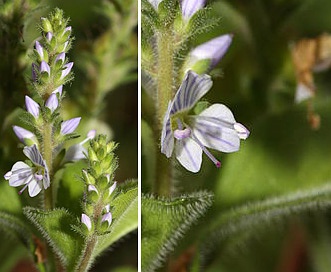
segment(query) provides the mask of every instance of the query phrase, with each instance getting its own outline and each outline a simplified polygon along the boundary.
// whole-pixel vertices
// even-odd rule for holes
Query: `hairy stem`
[[[83,272],[87,271],[91,263],[91,260],[92,254],[97,242],[97,237],[95,236],[91,236],[87,241],[82,255],[80,259],[80,262],[75,271],[79,272]]]
[[[157,93],[157,111],[159,130],[162,128],[163,118],[168,106],[169,101],[173,98],[174,69],[174,62],[173,57],[174,53],[173,40],[173,34],[171,29],[166,28],[158,34],[158,58]]]
[[[157,97],[157,125],[156,134],[160,138],[163,124],[163,119],[168,107],[169,102],[173,99],[174,67],[174,55],[173,32],[171,27],[164,27],[158,34],[157,38],[158,54]],[[153,190],[159,195],[168,196],[171,194],[172,183],[171,170],[171,162],[164,155],[159,152],[157,154],[157,178],[154,182]]]
[[[53,156],[52,152],[53,152],[52,131],[52,125],[45,122],[44,124],[43,131],[43,147],[42,151],[43,153],[43,157],[46,162],[48,168],[50,180],[52,181],[52,172]],[[44,208],[47,209],[52,209],[53,207],[53,192],[52,187],[53,189],[52,182],[51,183],[49,188],[45,190],[44,199]]]

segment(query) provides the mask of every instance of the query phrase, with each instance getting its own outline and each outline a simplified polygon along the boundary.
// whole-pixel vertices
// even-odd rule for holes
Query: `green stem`
[[[53,155],[53,151],[52,130],[52,125],[45,122],[44,121],[44,125],[42,133],[43,139],[43,150],[42,148],[43,153],[43,157],[46,162],[48,169],[51,183],[49,188],[45,190],[44,199],[44,208],[47,209],[52,209],[53,207],[53,192],[52,188],[53,188],[52,184],[52,180],[53,172],[52,174]]]
[[[92,254],[97,242],[97,237],[95,236],[93,236],[87,240],[85,248],[82,255],[80,259],[81,261],[75,271],[80,272],[86,272],[91,264],[91,260]]]
[[[171,159],[168,159],[164,154],[160,153],[160,150],[157,150],[158,154],[157,155],[157,165],[156,169],[157,177],[155,180],[153,190],[156,193],[160,196],[170,196],[172,192],[172,174]]]
[[[159,31],[157,39],[158,53],[157,98],[157,125],[156,134],[159,138],[162,130],[164,114],[167,110],[169,102],[173,99],[174,74],[174,41],[173,32],[171,27],[166,27]],[[157,178],[155,181],[153,190],[159,195],[166,196],[170,196],[172,189],[171,161],[158,151],[157,154],[157,165],[156,169],[157,173]]]
[[[174,58],[173,36],[172,29],[166,28],[158,34],[158,58],[157,93],[157,105],[158,127],[160,131],[162,130],[163,118],[166,111],[168,107],[168,103],[173,99],[174,71],[174,63],[173,56]]]

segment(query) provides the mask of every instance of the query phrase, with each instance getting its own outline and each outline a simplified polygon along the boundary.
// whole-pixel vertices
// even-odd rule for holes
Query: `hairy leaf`
[[[249,237],[258,235],[259,231],[271,226],[285,222],[297,215],[302,215],[313,212],[324,211],[331,207],[331,182],[327,185],[311,190],[300,191],[282,196],[254,202],[225,211],[217,217],[213,216],[212,224],[206,232],[206,235],[202,242],[203,246],[201,251],[205,255],[209,255],[215,247],[223,242],[228,238],[238,240],[248,239]]]
[[[75,232],[73,230],[71,226],[77,223],[77,219],[64,209],[55,209],[51,211],[44,211],[34,208],[30,207],[26,207],[22,210],[26,216],[39,230],[57,255],[65,266],[68,271],[72,271],[75,263],[81,253],[83,242],[83,238]]]
[[[141,243],[142,257],[142,271],[153,271],[160,266],[167,254],[172,251],[174,247],[190,226],[194,222],[205,213],[212,203],[212,194],[205,192],[199,192],[171,199],[157,198],[149,196],[142,196],[142,239]]]

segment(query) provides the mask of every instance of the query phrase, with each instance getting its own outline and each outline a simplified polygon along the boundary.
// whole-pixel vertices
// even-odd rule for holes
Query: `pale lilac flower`
[[[65,78],[70,72],[73,66],[73,62],[69,62],[71,63],[67,63],[65,66],[64,64],[64,67],[66,69],[62,70],[61,79]]]
[[[32,63],[32,80],[35,82],[37,80],[37,76],[38,66],[34,63]]]
[[[47,100],[45,104],[45,106],[49,108],[50,109],[53,114],[54,110],[56,110],[59,104],[58,101],[56,94],[52,93]]]
[[[101,222],[108,222],[108,228],[111,224],[112,220],[112,214],[110,212],[106,212],[108,213],[104,214],[101,220]]]
[[[46,39],[50,42],[52,40],[53,36],[52,32],[48,32],[46,35]]]
[[[39,42],[37,40],[35,43],[35,48],[41,60],[45,59],[44,58],[44,55],[43,48]]]
[[[55,93],[59,93],[60,97],[61,95],[62,97],[63,85],[60,85],[59,87],[55,89],[52,93],[57,94]]]
[[[190,53],[190,63],[193,64],[198,61],[206,59],[211,61],[210,68],[211,69],[216,66],[219,61],[220,61],[227,51],[232,41],[232,39],[233,35],[229,34],[226,34],[213,39],[200,45],[193,49]]]
[[[39,116],[39,111],[40,107],[39,104],[29,97],[30,96],[25,96],[25,105],[28,112],[32,114],[35,118],[38,118]]]
[[[86,158],[85,155],[87,152],[86,148],[83,145],[88,141],[94,138],[96,134],[96,130],[90,130],[87,134],[87,136],[83,141],[78,144],[77,144],[70,146],[66,152],[65,159],[63,160],[68,161],[76,161],[81,160]]]
[[[150,3],[155,9],[156,10],[158,10],[158,7],[159,3],[163,1],[164,0],[148,0]]]
[[[117,184],[116,180],[109,189],[109,196],[113,193],[116,188]]]
[[[205,5],[206,0],[182,0],[181,3],[181,8],[183,17],[187,20],[191,18],[198,10],[202,9]]]
[[[76,117],[78,118],[73,118],[68,120],[61,123],[61,133],[64,135],[71,133],[75,132],[74,131],[78,126],[80,122],[81,118],[82,117]]]
[[[70,32],[69,35],[71,34],[72,28],[73,27],[69,26],[65,28],[62,35],[66,35],[64,34],[69,31]]]
[[[92,223],[90,217],[83,213],[81,217],[81,222],[86,226],[89,231],[90,231],[92,227]]]
[[[94,185],[90,184],[88,186],[88,192],[95,191],[98,195],[99,193],[97,189]]]
[[[63,64],[65,60],[65,53],[64,52],[60,52],[62,53],[58,54],[55,60],[56,63],[58,61],[61,60]]]
[[[42,188],[46,189],[50,186],[50,182],[48,170],[46,163],[42,157],[39,151],[35,145],[28,147],[24,147],[23,153],[31,160],[34,165],[33,168],[21,161],[16,162],[13,166],[11,170],[5,174],[4,178],[9,181],[9,185],[15,187],[25,185],[20,191],[20,195],[28,186],[28,191],[30,196],[33,197],[37,195],[42,189]]]
[[[32,140],[34,143],[36,140],[36,139],[35,135],[31,132],[21,127],[17,126],[13,126],[13,128],[14,132],[19,139],[22,143],[25,143],[26,140]]]
[[[107,204],[104,209],[106,210],[106,213],[110,212],[110,204]]]
[[[41,73],[46,72],[47,72],[49,76],[50,74],[50,66],[44,61],[42,61],[40,65],[40,71]]]
[[[198,75],[190,70],[186,75],[184,80],[176,94],[173,101],[169,102],[169,106],[164,118],[161,139],[161,152],[170,158],[175,148],[175,155],[178,161],[188,170],[192,172],[199,172],[202,161],[202,152],[204,152],[213,162],[219,168],[221,163],[208,151],[206,147],[218,150],[224,152],[234,152],[238,150],[240,145],[240,139],[246,139],[250,132],[242,125],[236,122],[232,113],[225,105],[219,104],[215,104],[202,111],[199,115],[189,115],[189,112],[202,97],[208,92],[212,85],[212,81],[208,75]]]

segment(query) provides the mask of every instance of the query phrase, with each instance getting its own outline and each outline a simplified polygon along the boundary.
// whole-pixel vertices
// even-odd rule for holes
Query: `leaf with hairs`
[[[191,225],[201,217],[211,205],[213,196],[210,192],[199,192],[170,199],[159,198],[143,195],[142,198],[142,238],[141,242],[142,258],[142,271],[153,271],[160,266],[165,258],[172,250]]]
[[[51,211],[45,211],[38,209],[30,207],[25,207],[23,211],[25,215],[30,221],[30,222],[36,226],[51,247],[59,258],[62,264],[66,267],[68,271],[72,271],[76,261],[80,256],[83,244],[83,239],[78,233],[74,232],[71,226],[77,223],[77,219],[73,216],[65,209],[55,209]]]

